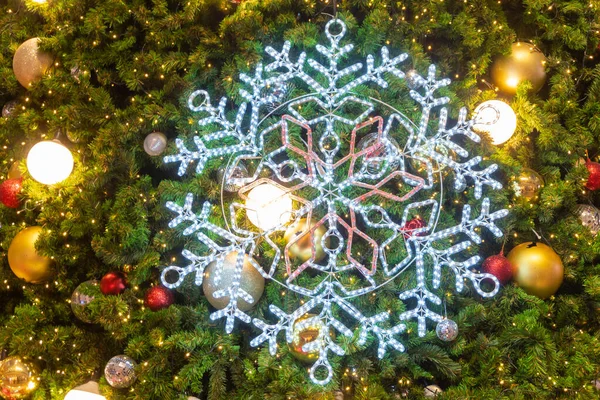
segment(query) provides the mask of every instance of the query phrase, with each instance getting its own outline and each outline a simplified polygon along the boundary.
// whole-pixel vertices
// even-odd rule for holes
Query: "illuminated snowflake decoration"
[[[358,329],[358,345],[366,344],[370,336],[378,342],[378,357],[383,358],[389,349],[405,351],[399,337],[406,329],[405,320],[416,319],[419,337],[426,335],[426,321],[440,322],[443,318],[439,310],[442,302],[438,293],[444,269],[455,276],[456,291],[462,291],[467,280],[482,297],[493,297],[500,287],[496,277],[474,270],[481,258],[471,252],[482,242],[481,227],[498,237],[503,236],[495,221],[507,215],[507,210],[491,211],[489,198],[483,197],[484,188],[498,190],[503,186],[492,177],[498,166],[480,167],[482,157],[470,157],[462,142],[480,140],[462,108],[454,125],[449,127],[445,105],[450,99],[436,95],[439,89],[450,84],[448,79],[436,80],[436,68],[431,64],[426,77],[417,76],[410,95],[422,110],[417,124],[386,103],[368,96],[370,85],[385,89],[393,81],[399,82],[405,77],[399,66],[407,57],[406,53],[391,59],[387,48],[383,47],[379,59],[369,54],[365,65],[358,63],[339,69],[339,65],[354,45],[341,43],[347,27],[337,18],[325,26],[329,46],[317,45],[319,61],[301,53],[293,60],[288,41],[280,51],[267,46],[266,52],[274,60],[265,66],[258,64],[253,76],[241,74],[243,102],[231,118],[227,114],[225,97],[214,107],[207,91],[198,90],[189,97],[190,110],[201,113],[199,124],[207,133],[193,138],[195,149],[190,151],[182,139],[177,139],[178,154],[165,157],[164,162],[179,162],[179,175],[183,175],[194,162],[197,174],[202,174],[210,160],[229,160],[223,184],[240,188],[228,207],[222,206],[223,223],[216,225],[210,217],[215,208],[206,201],[198,215],[193,210],[193,197],[190,193],[182,206],[169,201],[166,206],[178,215],[168,227],[186,223],[183,235],[195,235],[206,250],[202,255],[183,250],[188,266],[168,266],[163,270],[162,281],[169,288],[180,286],[187,274],[194,274],[196,284],[201,285],[208,264],[217,263],[216,274],[221,274],[227,253],[238,252],[233,285],[213,293],[216,298],[229,297],[228,306],[209,315],[212,320],[225,319],[225,331],[231,333],[237,321],[253,324],[261,333],[250,342],[254,347],[266,343],[274,356],[280,336],[291,343],[295,329],[319,323],[322,327],[317,339],[304,345],[303,351],[319,353],[309,373],[314,383],[325,384],[332,380],[331,353],[341,356],[345,354],[330,332],[349,337]],[[298,295],[298,308],[289,313],[270,304],[271,320],[254,319],[237,305],[241,301],[252,303],[259,301],[242,289],[242,272],[245,256],[264,278]],[[273,185],[294,203],[288,217],[262,231],[246,221],[253,210],[247,208],[249,192],[263,184]],[[404,273],[412,273],[415,285],[398,295],[410,307],[392,323],[393,315],[386,312],[367,316],[352,303],[356,297],[375,294],[380,288],[397,280]],[[443,196],[442,176],[452,174],[456,191],[464,191],[471,183],[477,206],[464,205],[459,223],[446,226],[440,222]],[[302,219],[312,221],[301,234],[283,246],[277,244],[290,224]],[[290,247],[308,237],[312,257],[299,261],[290,256]],[[282,90],[269,90],[291,85],[305,92],[279,104]],[[232,173],[238,165],[251,172],[244,176]],[[317,257],[319,247],[325,252],[324,257]]]

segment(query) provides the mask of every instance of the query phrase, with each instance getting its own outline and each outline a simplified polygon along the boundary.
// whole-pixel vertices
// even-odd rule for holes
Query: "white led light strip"
[[[206,202],[198,215],[192,211],[192,194],[188,194],[183,207],[168,201],[167,207],[178,215],[168,227],[188,223],[183,235],[195,234],[208,250],[200,256],[185,249],[182,254],[190,262],[186,267],[168,266],[162,272],[163,285],[172,288],[179,286],[187,274],[195,274],[196,284],[201,285],[205,267],[216,261],[217,280],[222,272],[224,258],[232,251],[238,252],[233,284],[226,289],[215,292],[215,298],[230,297],[228,306],[211,314],[211,320],[225,319],[225,332],[232,333],[236,320],[254,324],[261,332],[251,343],[255,347],[267,341],[271,355],[276,353],[279,333],[283,331],[288,344],[293,340],[294,323],[309,313],[317,315],[296,323],[296,329],[315,325],[320,319],[322,327],[317,339],[303,346],[303,350],[320,354],[310,371],[312,382],[324,385],[332,379],[334,373],[328,357],[332,353],[342,356],[346,353],[335,341],[330,330],[351,338],[354,328],[360,328],[359,344],[365,344],[370,335],[378,340],[378,357],[383,358],[389,348],[402,352],[404,347],[397,337],[406,330],[404,320],[417,319],[419,336],[425,335],[427,320],[440,321],[442,316],[428,305],[440,305],[439,289],[443,267],[452,272],[456,279],[456,290],[461,292],[467,279],[482,297],[492,297],[499,291],[499,282],[494,276],[473,271],[480,261],[478,256],[464,257],[465,251],[481,243],[481,227],[498,237],[503,234],[494,221],[508,215],[508,210],[491,211],[489,198],[482,198],[484,185],[496,190],[503,186],[492,177],[497,165],[479,168],[481,157],[472,157],[455,139],[458,135],[479,143],[479,137],[472,129],[474,120],[467,120],[467,110],[462,108],[455,126],[447,127],[447,97],[436,97],[437,90],[450,84],[448,79],[436,80],[436,68],[431,64],[426,78],[416,76],[417,88],[409,93],[423,111],[417,125],[384,103],[357,94],[357,89],[369,84],[385,89],[391,80],[405,78],[398,65],[407,58],[406,53],[391,59],[387,48],[383,47],[378,62],[373,55],[367,56],[365,65],[357,63],[339,70],[338,64],[353,48],[352,44],[341,44],[347,28],[341,20],[333,19],[324,27],[329,45],[316,45],[316,50],[329,62],[326,66],[302,52],[294,62],[290,57],[291,44],[287,41],[280,52],[268,46],[265,52],[275,60],[264,67],[258,63],[253,77],[242,73],[239,79],[247,85],[238,92],[245,102],[240,105],[233,121],[226,114],[226,97],[213,108],[209,94],[200,89],[189,97],[189,109],[202,114],[198,124],[209,133],[193,138],[196,150],[189,150],[182,139],[177,139],[178,154],[165,157],[164,162],[179,162],[179,175],[183,175],[192,162],[196,162],[196,174],[202,174],[207,161],[226,156],[234,158],[227,171],[249,160],[258,160],[251,177],[234,179],[226,172],[225,183],[241,187],[237,197],[223,213],[231,218],[225,229],[208,221],[212,206]],[[239,214],[249,211],[244,204],[251,189],[266,183],[276,186],[290,196],[295,205],[290,224],[304,217],[318,221],[282,249],[274,243],[273,237],[286,229],[284,223],[263,231],[239,222]],[[274,322],[253,318],[237,306],[240,299],[252,304],[257,300],[241,288],[241,273],[245,254],[261,259],[262,266],[250,257],[252,265],[265,278],[278,283],[297,294],[299,307],[289,314],[270,304]],[[393,281],[410,267],[416,270],[416,286],[398,295],[400,300],[416,299],[416,307],[401,314],[393,324],[389,313],[367,316],[352,304],[352,299],[368,294]],[[475,198],[480,200],[478,216],[472,216],[471,205],[464,205],[461,221],[455,226],[438,229],[437,222],[442,209],[442,172],[453,172],[456,191],[465,190],[468,182],[473,184]],[[272,108],[281,98],[281,90],[269,92],[269,88],[280,88],[293,82],[306,92],[284,103],[288,113],[273,123]],[[295,265],[288,252],[290,246],[308,234],[312,245],[312,257],[300,265]],[[309,268],[323,277],[314,288],[303,287],[296,281]],[[391,214],[373,199],[405,204],[402,215]],[[404,246],[406,257],[390,265],[387,260],[388,248]],[[416,228],[406,228],[415,214],[426,215],[425,224]],[[357,239],[366,242],[372,250],[364,257],[355,251]],[[258,251],[258,242],[263,241],[274,250],[271,260]],[[358,146],[360,138],[373,131],[376,139],[365,148]],[[360,285],[338,278],[343,272],[359,277]],[[368,234],[379,231],[389,234],[380,244]],[[325,259],[317,262],[315,255],[318,245],[324,246]],[[320,243],[316,242],[314,231],[322,226],[326,232]],[[298,193],[309,188],[318,194],[307,200]],[[257,177],[267,168],[276,180]],[[423,167],[424,176],[415,171],[415,163]],[[491,282],[487,291],[482,286],[483,281]],[[379,115],[380,111],[389,112],[387,119]],[[389,190],[393,181],[399,189]],[[434,114],[438,124],[430,123]],[[393,143],[404,142],[401,149]]]

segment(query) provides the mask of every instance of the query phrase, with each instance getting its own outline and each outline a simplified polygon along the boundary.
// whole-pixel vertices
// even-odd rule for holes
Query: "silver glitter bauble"
[[[13,100],[6,103],[5,103],[2,109],[2,117],[7,118],[13,117],[14,116],[17,109],[18,105],[17,101]]]
[[[232,251],[224,258],[220,271],[215,260],[206,267],[202,286],[205,295],[210,304],[218,309],[224,309],[229,303],[229,296],[214,298],[215,291],[229,289],[233,285],[238,252]],[[249,303],[240,298],[237,304],[238,308],[242,311],[248,311],[255,305],[263,294],[265,283],[265,279],[254,267],[250,262],[250,257],[245,254],[240,281],[240,288],[250,295],[254,299],[254,303]]]
[[[435,385],[428,385],[424,390],[424,396],[427,398],[435,398],[443,393],[443,391],[439,386]]]
[[[133,359],[125,355],[119,355],[111,358],[105,367],[104,373],[106,380],[110,386],[119,389],[130,387],[135,381],[137,377],[135,371],[137,364]]]
[[[83,322],[88,323],[94,322],[91,318],[87,309],[88,305],[95,300],[95,296],[99,293],[99,282],[96,280],[90,280],[82,283],[76,288],[71,297],[71,309],[76,317]]]
[[[246,183],[234,182],[233,183],[232,179],[237,179],[248,178],[248,171],[243,165],[238,163],[234,166],[227,167],[223,166],[219,167],[217,171],[217,180],[218,184],[222,184],[225,191],[230,192],[237,192]]]
[[[458,325],[453,321],[449,319],[444,319],[438,323],[436,329],[436,333],[439,339],[446,341],[453,341],[458,335]]]
[[[82,72],[78,65],[76,65],[72,67],[70,71],[71,76],[73,77],[75,81],[80,82],[80,77],[82,73]]]
[[[596,235],[600,230],[600,210],[592,205],[577,205],[576,212],[583,226],[589,229],[592,235]]]
[[[384,159],[392,155],[385,143],[381,140],[381,147],[364,155],[364,161],[367,165],[366,169],[369,174],[378,174],[384,163],[383,159]],[[377,132],[372,132],[360,139],[357,146],[356,151],[359,152],[373,145],[377,142],[378,134]],[[399,146],[397,142],[394,138],[388,136],[388,139],[391,145],[399,150]],[[393,161],[387,166],[392,170],[398,167],[398,161]],[[377,160],[372,158],[380,158],[383,160]]]
[[[33,38],[26,41],[19,46],[16,51],[13,58],[13,71],[17,79],[22,86],[29,89],[32,84],[40,80],[43,76],[53,64],[53,55],[42,51],[38,47],[40,40],[39,38]]]
[[[405,73],[405,79],[407,87],[412,90],[415,90],[422,86],[422,79],[418,73],[415,69],[411,69]]]
[[[157,156],[162,154],[165,150],[167,146],[167,139],[165,135],[161,132],[152,132],[145,137],[144,144],[144,149],[147,154],[151,156]]]

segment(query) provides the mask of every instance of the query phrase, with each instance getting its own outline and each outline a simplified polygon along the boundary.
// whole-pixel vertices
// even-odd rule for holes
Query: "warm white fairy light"
[[[327,384],[333,377],[333,369],[328,358],[330,354],[345,355],[330,331],[352,338],[355,327],[359,329],[359,344],[366,344],[369,336],[378,340],[378,357],[383,358],[388,350],[405,351],[398,336],[407,330],[404,320],[415,319],[418,323],[418,335],[425,335],[428,321],[441,321],[439,289],[443,267],[456,276],[456,291],[461,291],[467,279],[481,296],[488,297],[497,293],[500,284],[493,275],[472,271],[481,259],[477,256],[464,257],[464,252],[482,242],[481,227],[498,237],[503,234],[494,222],[507,215],[507,210],[491,211],[489,198],[482,198],[484,186],[498,190],[502,185],[492,177],[498,166],[480,167],[481,157],[470,157],[458,136],[476,142],[481,140],[472,128],[475,122],[467,119],[467,109],[460,110],[455,126],[447,126],[447,97],[436,97],[437,91],[451,82],[447,79],[437,80],[435,66],[430,66],[426,77],[412,76],[410,96],[422,107],[421,119],[417,124],[381,101],[358,95],[354,90],[369,83],[387,89],[390,80],[405,77],[398,65],[407,58],[406,53],[391,59],[387,48],[382,48],[380,57],[367,56],[365,64],[359,63],[340,69],[338,65],[353,48],[352,44],[340,45],[347,28],[341,20],[329,21],[325,29],[329,46],[317,45],[316,49],[330,65],[324,65],[302,52],[295,61],[290,58],[291,43],[286,42],[280,51],[267,47],[266,52],[274,60],[265,66],[258,64],[253,75],[240,75],[243,86],[239,93],[244,102],[238,107],[235,118],[229,119],[226,97],[213,107],[209,94],[201,89],[189,97],[189,108],[202,114],[198,124],[206,129],[217,126],[203,136],[193,137],[195,149],[190,150],[181,138],[175,142],[179,153],[165,157],[165,162],[179,162],[179,175],[183,175],[193,161],[199,175],[210,159],[231,157],[230,169],[254,159],[253,176],[232,178],[225,183],[239,186],[239,200],[229,204],[227,229],[210,222],[211,204],[205,203],[199,215],[192,212],[192,194],[188,195],[182,207],[170,201],[166,206],[177,214],[170,227],[185,223],[184,235],[194,234],[209,251],[199,255],[184,249],[183,256],[190,262],[186,267],[170,266],[163,270],[162,281],[168,287],[178,287],[187,274],[196,274],[196,284],[201,284],[205,268],[216,261],[216,274],[221,273],[224,258],[231,252],[238,252],[233,286],[216,292],[214,297],[229,297],[228,307],[210,314],[211,320],[225,319],[225,331],[232,332],[236,321],[251,322],[262,332],[250,342],[254,347],[267,342],[271,355],[276,353],[279,333],[283,332],[288,343],[293,341],[294,326],[320,325],[322,331],[315,340],[303,345],[303,351],[318,353],[319,357],[310,370],[311,379],[318,384]],[[257,301],[239,287],[244,256],[258,254],[258,243],[272,247],[270,260],[261,253],[262,267],[250,256],[250,262],[266,279],[277,280],[276,269],[285,266],[285,280],[277,282],[302,299],[298,308],[288,313],[273,305],[269,307],[274,322],[251,317],[237,306],[240,299],[250,303]],[[394,318],[389,312],[366,316],[353,303],[353,298],[376,293],[377,289],[397,278],[409,267],[416,270],[416,285],[399,295],[400,300],[416,299],[416,307]],[[467,183],[472,183],[474,197],[480,201],[476,215],[465,204],[459,224],[439,230],[436,224],[443,205],[442,170],[454,173],[454,190],[465,190]],[[316,220],[297,239],[308,236],[313,247],[313,257],[296,266],[286,251],[275,244],[271,236],[302,218]],[[277,122],[264,122],[281,96],[267,89],[279,87],[292,81],[307,91],[282,105],[286,112]],[[302,287],[296,279],[307,269],[317,270],[323,278],[314,288]],[[405,204],[401,220],[371,199],[375,198]],[[346,271],[357,272],[361,285],[345,286],[337,275]],[[403,260],[389,264],[387,254],[393,246],[404,246],[406,255]],[[322,227],[326,233],[319,238],[325,257],[317,263],[315,259],[316,229]],[[379,243],[358,227],[365,226],[368,231],[385,230],[386,241]],[[416,228],[405,228],[415,214],[424,216],[424,226]],[[357,239],[365,242],[370,250],[361,256],[352,246]],[[302,198],[297,193],[306,187],[316,193],[313,198]],[[411,172],[410,162],[422,164],[423,176]],[[367,135],[371,138],[365,149],[357,147],[358,139]],[[337,130],[341,125],[351,137],[345,144]],[[258,178],[263,170],[269,170],[279,183],[270,178]],[[258,215],[261,211],[272,211],[264,225]],[[276,196],[255,195],[266,187]],[[407,188],[402,193],[388,188],[392,184]],[[240,210],[252,224],[241,223]],[[426,270],[432,270],[432,280],[428,283]],[[269,207],[281,199],[285,199],[281,206]],[[403,146],[397,133],[404,131]],[[308,313],[315,315],[300,321]],[[357,196],[350,189],[362,191]]]

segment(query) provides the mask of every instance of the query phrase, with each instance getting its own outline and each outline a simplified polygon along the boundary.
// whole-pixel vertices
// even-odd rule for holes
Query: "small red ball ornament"
[[[427,226],[426,222],[420,217],[416,217],[406,222],[405,226],[402,228],[403,234],[405,238],[408,238],[412,236],[415,230],[423,228]],[[425,235],[425,232],[420,232],[415,234],[417,236],[421,236]]]
[[[592,161],[588,159],[586,163],[586,166],[589,172],[589,176],[586,184],[586,188],[593,191],[600,189],[600,163]]]
[[[126,277],[120,272],[110,272],[103,276],[100,283],[100,288],[101,292],[105,295],[116,295],[120,294],[124,292],[127,286]]]
[[[151,288],[146,292],[145,297],[144,304],[153,311],[158,311],[162,309],[167,308],[174,303],[174,295],[170,290],[163,286],[156,286]]]
[[[18,197],[22,189],[22,177],[17,179],[10,179],[6,180],[0,184],[0,201],[6,206],[10,208],[18,208],[20,204],[19,198]]]
[[[482,266],[483,271],[490,274],[494,275],[499,281],[503,285],[507,283],[512,279],[513,273],[513,269],[512,265],[508,259],[503,255],[503,251],[499,254],[488,257],[483,263]]]

